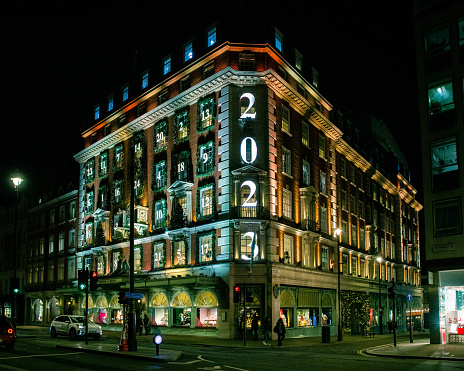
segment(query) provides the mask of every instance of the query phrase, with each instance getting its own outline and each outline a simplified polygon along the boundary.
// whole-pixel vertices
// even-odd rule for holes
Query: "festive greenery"
[[[160,269],[164,269],[166,266],[166,241],[164,240],[157,240],[159,241],[155,241],[152,243],[151,256],[152,256],[151,261],[151,269],[153,270]],[[162,257],[159,261],[159,263],[160,267],[154,267],[154,262],[155,246],[160,246],[158,245],[162,245]]]
[[[99,178],[102,179],[106,178],[108,175],[108,151],[105,151],[100,154],[99,163]]]
[[[86,184],[93,182],[95,178],[95,160],[96,159],[92,158],[85,163],[85,180]]]
[[[200,99],[197,106],[197,132],[200,133],[206,132],[214,127],[216,118],[216,107],[215,98],[214,94],[207,97]],[[209,119],[210,124],[208,126],[202,127],[202,123]]]
[[[200,221],[209,220],[213,218],[216,212],[216,202],[215,204],[216,196],[215,187],[214,183],[210,183],[198,188],[197,191],[196,203],[197,217],[197,221]],[[201,206],[200,208],[201,196],[202,190],[207,189],[212,187],[212,195],[211,200],[212,206],[212,210],[211,214],[205,215],[201,215]]]
[[[177,236],[172,240],[171,249],[171,264],[173,268],[186,266],[187,264],[189,252],[188,237],[182,234]],[[178,264],[174,265],[174,260],[175,252],[174,250],[176,241],[177,242],[183,242],[184,244],[184,248],[185,254],[184,258],[185,264]]]
[[[188,141],[189,137],[189,128],[190,124],[188,108],[185,108],[175,114],[174,131],[174,143],[177,144],[182,143],[180,142]],[[182,127],[187,129],[184,130],[187,130],[187,134],[184,138],[179,138],[179,127],[180,123],[182,123]]]
[[[125,144],[121,143],[114,147],[113,171],[115,173],[123,169],[124,167],[124,145]]]
[[[216,257],[216,245],[215,230],[211,230],[213,231],[202,232],[204,233],[198,233],[196,236],[196,245],[197,247],[195,253],[195,260],[196,264],[208,264],[215,261]],[[211,261],[205,262],[201,262],[200,259],[200,241],[201,237],[205,237],[206,236],[211,236]]]
[[[168,127],[167,122],[168,121],[164,120],[154,125],[154,142],[153,147],[154,153],[157,153],[162,151],[166,149],[166,145],[168,136]]]
[[[155,199],[153,200],[152,213],[152,230],[154,234],[163,233],[165,232],[166,223],[167,209],[167,201],[163,198],[159,199]],[[162,211],[164,218],[164,223],[161,225],[157,225],[156,222],[156,213],[157,209],[156,207],[158,203],[162,202]]]
[[[352,308],[356,305],[361,307],[358,313],[359,326],[363,328],[369,324],[370,297],[368,293],[355,292],[349,291],[343,291],[341,294],[342,327],[346,329],[350,329],[352,320]]]
[[[177,204],[172,212],[172,216],[170,222],[170,229],[173,230],[185,227],[186,225],[186,217],[184,213],[184,211],[181,205]]]
[[[167,180],[167,171],[166,162],[165,160],[161,160],[155,164],[153,168],[152,183],[152,188],[153,192],[158,192],[162,191],[166,188]],[[159,182],[163,185],[158,185],[157,170],[161,171],[161,169],[164,169],[162,176],[163,180]]]
[[[187,151],[183,151],[181,152],[173,155],[172,157],[174,166],[170,166],[172,167],[172,179],[174,179],[174,181],[179,179],[179,165],[183,160],[184,164],[184,170],[180,172],[186,171],[186,175],[187,176],[182,179],[180,179],[185,181],[191,179],[190,153]]]
[[[203,145],[199,145],[197,149],[197,157],[196,176],[199,177],[203,177],[211,175],[214,172],[215,168],[214,163],[215,165],[215,150],[214,143],[215,142],[211,141]],[[209,169],[203,170],[201,169],[202,159],[202,149],[204,149],[208,147],[209,146],[211,146],[210,156],[207,161],[209,166]]]

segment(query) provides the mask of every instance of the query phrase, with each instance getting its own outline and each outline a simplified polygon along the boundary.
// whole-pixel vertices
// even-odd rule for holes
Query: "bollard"
[[[155,328],[154,334],[155,332],[155,334],[153,338],[153,343],[155,344],[156,350],[156,356],[159,356],[159,345],[161,344],[162,340],[161,332],[159,328]]]

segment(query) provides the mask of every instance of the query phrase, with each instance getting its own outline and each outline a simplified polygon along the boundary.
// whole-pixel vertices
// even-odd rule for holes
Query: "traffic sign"
[[[407,293],[406,297],[407,301],[408,302],[412,302],[413,298],[412,294],[411,293]]]
[[[126,298],[139,299],[141,299],[145,296],[141,293],[136,293],[126,292],[125,295]]]

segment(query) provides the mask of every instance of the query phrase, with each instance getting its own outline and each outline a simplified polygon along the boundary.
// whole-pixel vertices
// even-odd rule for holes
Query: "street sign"
[[[413,298],[412,294],[411,293],[407,293],[406,297],[407,301],[408,302],[412,302]]]
[[[136,293],[126,292],[125,295],[126,298],[139,299],[141,299],[145,296],[141,293]]]

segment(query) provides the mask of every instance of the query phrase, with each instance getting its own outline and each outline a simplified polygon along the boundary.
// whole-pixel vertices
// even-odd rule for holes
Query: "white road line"
[[[202,358],[200,354],[197,358],[200,360],[212,363],[216,363],[213,361],[207,360]]]
[[[6,359],[17,359],[26,358],[43,357],[47,357],[58,356],[67,355],[80,354],[83,352],[74,352],[70,353],[66,353],[50,354],[32,355],[22,356],[8,357],[4,357],[0,358],[0,361]]]
[[[249,371],[247,370],[235,367],[224,365],[224,367],[232,368],[233,369],[243,371]]]

